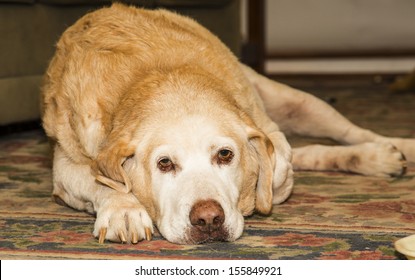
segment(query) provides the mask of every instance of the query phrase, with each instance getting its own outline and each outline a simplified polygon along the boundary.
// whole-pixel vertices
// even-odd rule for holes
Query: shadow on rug
[[[48,142],[43,133],[37,130],[28,132],[0,137],[0,259],[186,259],[401,259],[405,258],[394,250],[393,242],[402,237],[415,233],[415,166],[410,165],[406,176],[402,178],[373,178],[349,174],[313,172],[299,172],[295,174],[296,183],[294,193],[286,203],[274,207],[272,215],[265,217],[255,215],[247,219],[243,236],[234,243],[215,243],[199,245],[178,245],[167,242],[156,233],[152,241],[144,241],[135,245],[110,243],[99,244],[92,234],[94,218],[86,213],[75,211],[56,204],[51,200],[51,165]],[[384,134],[408,137],[415,137],[415,95],[390,95],[376,87],[347,89],[340,88],[310,88],[323,99],[336,99],[334,106],[356,123]],[[292,139],[293,146],[309,143],[310,139]]]

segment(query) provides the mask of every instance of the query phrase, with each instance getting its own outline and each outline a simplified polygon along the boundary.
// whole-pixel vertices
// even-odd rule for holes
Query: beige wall
[[[391,51],[405,51],[412,50],[415,54],[415,0],[266,0],[267,32],[267,53],[309,54],[350,53],[382,52],[387,54]]]

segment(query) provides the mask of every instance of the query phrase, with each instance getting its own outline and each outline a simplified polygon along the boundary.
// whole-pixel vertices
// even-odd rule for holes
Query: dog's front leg
[[[145,239],[150,240],[153,232],[153,226],[152,221],[146,210],[135,195],[131,193],[121,193],[98,183],[92,173],[89,165],[83,165],[74,163],[71,159],[66,156],[60,147],[56,145],[54,154],[53,169],[53,196],[58,203],[67,205],[78,210],[96,213],[96,220],[93,233],[99,240],[100,244],[107,240],[118,242],[127,242],[136,243],[141,240]]]

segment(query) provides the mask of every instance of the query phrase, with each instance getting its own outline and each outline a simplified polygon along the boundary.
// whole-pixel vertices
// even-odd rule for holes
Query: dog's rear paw
[[[105,201],[97,212],[97,217],[94,228],[94,236],[102,243],[106,240],[124,243],[137,243],[144,239],[148,240],[152,239],[153,229],[152,221],[147,212],[135,197],[131,194],[120,194]]]
[[[396,177],[404,175],[406,171],[407,163],[405,157],[394,145],[387,143],[366,143],[360,145],[361,153],[350,158],[350,168],[357,170],[352,170],[365,175],[385,177]]]
[[[380,139],[379,138],[378,142],[384,142],[393,144],[398,149],[405,155],[407,161],[410,162],[415,162],[415,139],[405,138],[392,138],[384,137]]]

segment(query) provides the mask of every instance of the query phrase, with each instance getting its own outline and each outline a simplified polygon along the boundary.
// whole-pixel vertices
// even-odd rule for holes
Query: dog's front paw
[[[119,193],[108,198],[100,206],[97,212],[97,216],[93,232],[94,236],[98,238],[100,244],[106,240],[125,243],[136,243],[144,239],[149,240],[152,238],[153,230],[152,220],[145,209],[136,198],[136,197],[131,194],[121,194]]]

